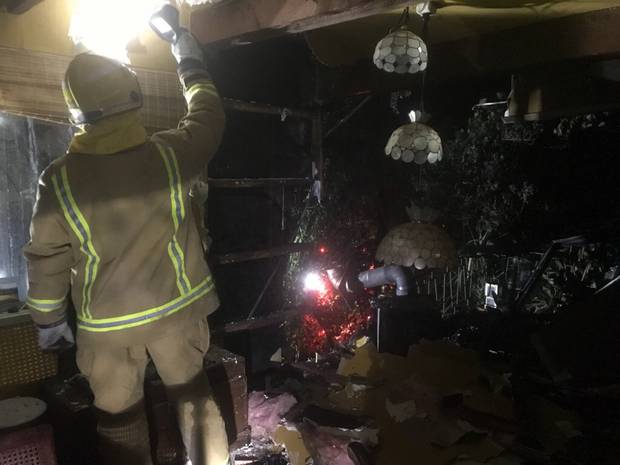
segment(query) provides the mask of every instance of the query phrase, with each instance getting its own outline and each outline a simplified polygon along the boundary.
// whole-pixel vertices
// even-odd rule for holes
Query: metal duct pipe
[[[396,284],[396,296],[406,296],[409,292],[406,274],[402,266],[392,265],[387,265],[382,267],[368,270],[361,273],[358,276],[359,281],[363,284],[365,288],[369,288],[376,287],[387,284]]]

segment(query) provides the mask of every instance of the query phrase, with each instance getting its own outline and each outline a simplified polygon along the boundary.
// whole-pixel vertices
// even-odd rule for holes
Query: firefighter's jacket
[[[27,304],[36,324],[43,327],[56,325],[65,320],[69,292],[77,314],[77,342],[82,345],[125,346],[142,344],[160,337],[183,324],[198,320],[215,311],[219,304],[212,277],[205,261],[195,213],[190,206],[189,190],[200,176],[219,145],[225,120],[221,101],[211,80],[204,74],[183,87],[189,110],[177,129],[159,132],[148,138],[136,111],[104,119],[75,136],[66,155],[54,161],[40,176],[37,199],[31,224],[31,239],[24,251],[28,264],[29,288]]]

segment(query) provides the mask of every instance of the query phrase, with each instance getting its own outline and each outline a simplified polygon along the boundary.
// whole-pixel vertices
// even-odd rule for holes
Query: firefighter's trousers
[[[143,402],[144,373],[150,355],[166,388],[169,398],[176,406],[182,437],[193,465],[224,465],[228,463],[228,443],[224,423],[218,407],[213,399],[208,381],[203,369],[203,357],[209,346],[209,331],[206,319],[197,324],[171,332],[167,336],[146,345],[110,349],[106,348],[78,348],[77,360],[80,370],[88,379],[95,397],[94,406],[102,413],[98,417],[98,429],[100,452],[104,465],[151,465],[151,458],[147,423]]]

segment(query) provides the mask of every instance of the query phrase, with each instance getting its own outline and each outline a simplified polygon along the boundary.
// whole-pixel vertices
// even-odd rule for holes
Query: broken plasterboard
[[[276,430],[272,437],[275,442],[284,446],[287,452],[291,465],[309,465],[313,463],[311,455],[305,444],[301,434],[295,426],[289,425],[280,425]]]

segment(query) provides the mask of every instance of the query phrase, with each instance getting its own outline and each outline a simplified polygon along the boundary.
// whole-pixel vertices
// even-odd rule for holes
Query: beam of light
[[[327,277],[334,288],[337,289],[339,288],[342,282],[344,276],[342,270],[338,269],[330,269],[326,271]]]
[[[326,295],[328,293],[328,289],[324,279],[323,279],[319,273],[315,272],[309,272],[304,279],[304,291],[309,292],[317,292],[321,297]]]
[[[87,49],[95,53],[128,63],[127,46],[131,41],[137,38],[140,33],[147,29],[150,17],[164,2],[157,0],[78,0],[70,22],[69,36],[75,44],[81,44]]]

